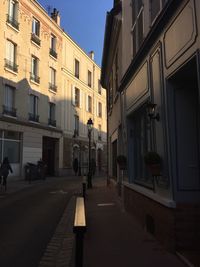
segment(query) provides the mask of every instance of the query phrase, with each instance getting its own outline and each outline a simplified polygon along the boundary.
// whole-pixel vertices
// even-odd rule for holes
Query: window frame
[[[88,71],[88,85],[91,89],[92,85],[92,73],[89,69]]]
[[[16,117],[15,99],[15,92],[16,88],[7,84],[6,84],[4,88],[4,98],[3,113],[4,115],[8,115],[14,117]]]
[[[133,41],[132,39],[132,49],[133,57],[135,56],[141,45],[144,39],[144,5],[142,0],[132,0],[132,27],[131,29]],[[142,23],[142,34],[141,36],[140,27],[140,22],[143,22]],[[140,17],[142,17],[141,21],[140,21]],[[140,38],[137,37],[142,37]]]
[[[31,66],[30,79],[31,81],[36,83],[38,84],[40,83],[39,70],[39,58],[35,57],[37,56],[31,55]]]
[[[75,59],[75,77],[79,79],[80,77],[80,64],[79,60]]]

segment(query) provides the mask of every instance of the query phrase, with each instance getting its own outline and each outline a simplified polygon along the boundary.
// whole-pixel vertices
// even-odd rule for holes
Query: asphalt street
[[[75,177],[70,179],[62,178],[50,178],[46,181],[42,181],[34,185],[14,193],[7,195],[0,192],[0,267],[37,267],[49,241],[51,238],[67,204],[72,196],[80,190],[80,178]]]

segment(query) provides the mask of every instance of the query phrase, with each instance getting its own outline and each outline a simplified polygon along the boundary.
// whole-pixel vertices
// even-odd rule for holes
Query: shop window
[[[152,186],[152,177],[150,173],[147,170],[146,166],[144,162],[144,154],[151,149],[151,132],[149,119],[147,115],[146,108],[144,107],[137,111],[134,115],[134,117],[132,122],[133,124],[133,132],[134,148],[133,152],[134,164],[134,176],[135,181],[141,184],[143,184],[147,186]]]

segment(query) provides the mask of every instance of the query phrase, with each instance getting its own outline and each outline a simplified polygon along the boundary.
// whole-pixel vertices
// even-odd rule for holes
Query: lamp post
[[[89,164],[88,168],[89,166],[88,171],[88,188],[92,188],[92,179],[91,164],[91,135],[93,124],[93,122],[91,118],[87,121],[88,132],[89,144]]]

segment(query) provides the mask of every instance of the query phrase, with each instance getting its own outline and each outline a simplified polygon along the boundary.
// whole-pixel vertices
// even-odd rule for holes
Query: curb
[[[74,218],[75,202],[76,196],[72,196],[64,212],[60,221],[57,226],[54,234],[47,246],[46,250],[38,266],[39,267],[72,267],[73,257],[73,250],[75,238],[73,232],[73,222]]]

